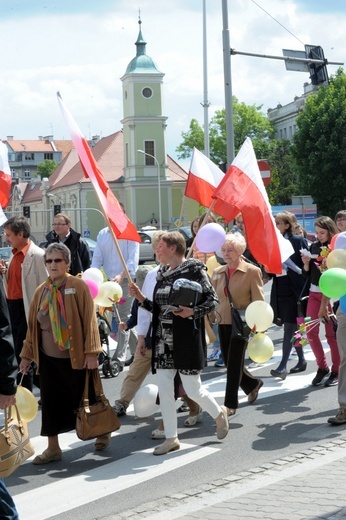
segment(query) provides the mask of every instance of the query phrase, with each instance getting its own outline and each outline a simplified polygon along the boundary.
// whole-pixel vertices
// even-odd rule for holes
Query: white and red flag
[[[263,183],[251,140],[247,137],[237,155],[220,183],[214,192],[212,197],[215,201],[213,211],[222,216],[228,221],[234,219],[238,213],[242,213],[246,234],[247,245],[255,259],[264,266],[268,272],[279,275],[282,271],[282,263],[295,252],[290,242],[283,237],[276,227],[268,197]]]
[[[125,239],[140,242],[142,241],[134,225],[129,219],[120,206],[119,202],[114,195],[102,173],[99,169],[95,159],[89,146],[73,117],[65,105],[59,93],[57,93],[59,105],[70,132],[73,143],[76,149],[86,178],[89,178],[96,192],[104,214],[106,219],[110,222],[115,235],[119,239]]]
[[[224,173],[207,157],[202,153],[198,149],[194,148],[185,191],[185,196],[195,200],[205,207],[209,207],[213,201],[212,196],[216,188],[224,177]]]
[[[11,173],[8,161],[8,150],[5,144],[0,140],[0,205],[2,208],[6,208],[9,202],[10,198],[12,179]]]

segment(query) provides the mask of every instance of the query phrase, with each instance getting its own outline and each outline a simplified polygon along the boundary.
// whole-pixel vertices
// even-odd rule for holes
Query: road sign
[[[86,238],[90,238],[91,234],[90,230],[84,230],[83,233],[83,237]]]
[[[270,184],[271,176],[271,170],[269,165],[266,161],[262,160],[257,160],[262,179],[265,187],[266,187]]]
[[[286,60],[285,62],[286,70],[293,71],[309,72],[309,68],[307,63],[293,60]],[[285,49],[283,49],[283,56],[295,58],[306,59],[306,55],[307,56],[305,51],[300,51]]]

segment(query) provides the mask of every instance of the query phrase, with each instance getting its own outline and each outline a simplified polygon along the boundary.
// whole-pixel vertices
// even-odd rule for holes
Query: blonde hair
[[[231,244],[236,252],[240,255],[242,255],[246,249],[246,241],[244,237],[241,233],[237,232],[233,233],[231,233],[226,235],[224,245]]]

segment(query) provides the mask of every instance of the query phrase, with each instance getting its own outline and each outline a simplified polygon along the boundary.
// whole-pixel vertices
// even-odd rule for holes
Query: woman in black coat
[[[144,308],[153,312],[153,330],[152,334],[153,362],[153,372],[157,373],[161,412],[165,427],[166,441],[155,448],[154,455],[162,455],[180,448],[180,444],[177,436],[177,421],[174,391],[174,377],[178,370],[186,394],[202,408],[208,412],[216,421],[218,439],[222,439],[227,435],[229,426],[226,407],[218,405],[215,400],[201,384],[200,373],[204,366],[204,353],[205,339],[204,316],[213,310],[217,302],[216,294],[207,275],[205,264],[195,259],[185,260],[185,241],[182,235],[177,230],[163,234],[155,251],[157,258],[163,267],[158,271],[157,282],[154,292],[153,301],[149,301],[134,283],[129,285],[131,295],[137,298]],[[187,279],[199,283],[202,290],[202,296],[201,301],[192,307],[180,305],[175,311],[169,308],[169,302],[170,292],[174,282],[179,279]]]
[[[287,212],[280,212],[275,215],[275,220],[277,227],[282,235],[291,242],[294,252],[286,263],[283,264],[283,270],[281,275],[274,275],[273,280],[270,303],[274,311],[274,322],[278,325],[283,325],[284,331],[282,350],[282,358],[279,365],[276,370],[271,370],[271,375],[281,379],[285,379],[287,375],[287,364],[293,344],[292,339],[297,328],[298,307],[297,302],[302,295],[308,294],[309,284],[307,280],[302,273],[303,266],[300,249],[308,249],[308,244],[305,238],[292,233],[294,222],[292,216]],[[290,370],[290,374],[305,371],[307,365],[304,355],[303,349],[300,345],[296,350],[298,357],[298,364]]]

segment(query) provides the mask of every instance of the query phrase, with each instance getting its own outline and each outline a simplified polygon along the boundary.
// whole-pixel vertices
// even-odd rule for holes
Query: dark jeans
[[[255,389],[259,382],[259,379],[254,378],[251,374],[244,366],[244,358],[247,345],[247,341],[239,337],[231,338],[232,325],[219,325],[219,337],[222,356],[227,369],[227,378],[224,405],[229,408],[237,409],[239,404],[238,401],[238,394],[239,386],[247,396],[249,394]]]
[[[22,299],[18,299],[16,300],[7,300],[10,317],[13,338],[14,342],[15,352],[18,364],[19,365],[21,360],[20,355],[26,335],[27,331],[27,325],[24,304]],[[25,375],[22,382],[22,386],[32,391],[33,388],[34,372],[33,364],[32,364],[27,375]],[[19,383],[22,377],[22,373],[18,373],[17,382]]]
[[[3,479],[0,479],[0,520],[19,520],[19,518],[15,505],[11,496],[5,485]]]

